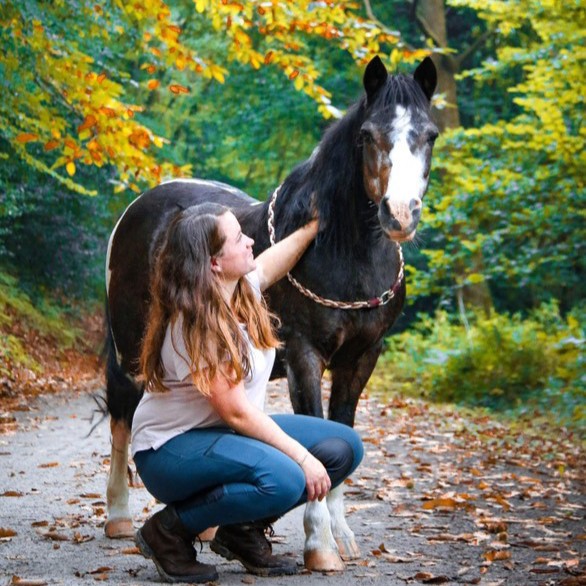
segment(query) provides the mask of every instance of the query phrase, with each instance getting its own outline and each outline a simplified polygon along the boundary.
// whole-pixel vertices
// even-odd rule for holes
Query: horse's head
[[[376,56],[367,66],[364,76],[364,85],[366,92],[365,117],[360,130],[361,137],[364,184],[368,197],[379,206],[378,216],[381,226],[390,239],[397,241],[407,241],[414,237],[421,213],[422,199],[428,185],[432,150],[438,131],[430,116],[430,100],[436,86],[436,69],[430,58],[425,58],[411,77],[401,75],[389,76],[381,60]]]

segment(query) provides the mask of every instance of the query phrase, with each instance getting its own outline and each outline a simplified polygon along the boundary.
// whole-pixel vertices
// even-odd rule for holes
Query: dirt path
[[[388,586],[405,584],[566,585],[586,584],[586,508],[584,484],[585,456],[561,432],[556,439],[545,439],[539,435],[514,432],[488,418],[466,418],[453,412],[413,401],[395,400],[386,405],[365,396],[360,403],[357,425],[367,447],[367,458],[346,487],[348,518],[362,548],[363,559],[349,564],[346,573],[328,576],[317,573],[267,580],[266,584],[309,585],[320,583]],[[0,437],[0,584],[95,584],[97,580],[118,585],[154,584],[158,577],[152,564],[137,554],[132,541],[109,541],[103,535],[105,490],[109,449],[109,430],[105,421],[87,438],[95,404],[88,393],[65,393],[36,400],[33,411],[17,414],[17,423],[8,423]],[[278,553],[293,552],[301,564],[303,539],[301,508],[289,514],[276,525]],[[237,564],[222,561],[204,544],[201,560],[217,564],[222,585],[265,582],[243,573]],[[131,489],[131,507],[137,527],[156,505],[142,487]],[[272,411],[289,411],[284,384],[276,384],[270,388]]]

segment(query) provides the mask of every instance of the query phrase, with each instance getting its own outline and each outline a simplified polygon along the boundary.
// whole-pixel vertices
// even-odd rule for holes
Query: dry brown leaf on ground
[[[10,584],[12,585],[25,586],[47,586],[48,583],[42,579],[31,579],[21,578],[13,574]]]
[[[412,577],[416,580],[425,584],[443,584],[450,581],[450,578],[444,575],[436,576],[428,572],[419,572]]]

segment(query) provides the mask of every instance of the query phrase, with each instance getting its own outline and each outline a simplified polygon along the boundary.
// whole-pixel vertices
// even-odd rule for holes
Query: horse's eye
[[[362,143],[365,144],[372,144],[374,141],[374,137],[371,131],[367,129],[361,129],[360,134],[360,138]]]
[[[427,139],[427,143],[433,146],[433,145],[438,137],[438,132],[436,131],[430,133]]]

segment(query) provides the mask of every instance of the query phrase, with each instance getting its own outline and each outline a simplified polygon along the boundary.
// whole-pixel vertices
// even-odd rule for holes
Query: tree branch
[[[494,34],[495,30],[493,29],[489,29],[479,36],[476,40],[459,55],[456,57],[454,57],[457,67],[457,71],[459,71],[466,60],[482,45]]]

